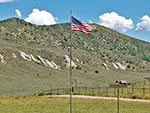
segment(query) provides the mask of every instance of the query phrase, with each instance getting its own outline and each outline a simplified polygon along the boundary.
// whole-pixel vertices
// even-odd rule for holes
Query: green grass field
[[[64,98],[46,97],[0,97],[0,113],[69,113],[69,98]],[[73,113],[115,113],[117,112],[116,105],[117,107],[117,102],[113,100],[109,100],[91,99],[74,99],[73,97]],[[136,102],[125,102],[121,101],[120,104],[120,113],[149,113],[150,109],[150,103]]]

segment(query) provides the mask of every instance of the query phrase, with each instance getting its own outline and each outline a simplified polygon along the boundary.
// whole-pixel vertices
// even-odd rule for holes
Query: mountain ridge
[[[150,47],[150,43],[131,37],[128,36],[115,31],[96,24],[90,24],[93,28],[92,34],[88,35],[85,35],[81,33],[73,33],[72,37],[73,43],[73,49],[77,49],[82,50],[89,52],[95,53],[96,54],[104,61],[110,60],[111,62],[120,59],[121,62],[122,58],[124,60],[130,57],[131,58],[133,57],[138,59],[139,60],[144,60],[149,62],[150,60],[150,52],[149,54]],[[0,22],[1,26],[1,36],[3,40],[11,42],[13,44],[17,43],[23,45],[21,44],[25,44],[25,46],[30,47],[49,48],[49,47],[62,49],[62,48],[67,50],[70,46],[69,42],[70,34],[70,27],[69,23],[52,25],[48,26],[42,25],[44,26],[35,25],[26,22],[17,18],[11,18]],[[114,55],[118,59],[113,59]]]
[[[64,55],[69,55],[70,41],[69,43],[70,33],[70,27],[69,23],[59,24],[47,26],[39,26],[28,23],[23,20],[12,18],[4,21],[0,21],[0,53],[3,57],[6,62],[6,64],[0,63],[0,80],[0,84],[3,86],[0,91],[1,95],[5,94],[12,95],[32,94],[38,91],[49,89],[51,85],[51,87],[68,87],[69,83],[69,71],[63,63]],[[80,86],[90,85],[94,86],[101,85],[106,85],[106,83],[114,81],[116,79],[123,79],[140,81],[143,76],[148,76],[150,65],[150,43],[133,38],[110,29],[96,24],[90,24],[94,28],[91,34],[87,35],[80,33],[72,33],[72,43],[73,59],[77,66],[77,67],[73,69],[73,79],[77,79]],[[32,54],[36,59],[39,54],[43,59],[47,59],[48,61],[52,61],[61,67],[57,70],[56,70],[37,63],[25,60],[20,56],[20,51],[24,52],[27,56]],[[115,68],[114,64],[119,66],[120,65],[125,66],[125,70],[117,69]],[[14,53],[18,58],[13,58]],[[23,87],[26,91],[21,91]],[[7,85],[10,88],[6,88]],[[107,64],[108,70],[106,67]]]

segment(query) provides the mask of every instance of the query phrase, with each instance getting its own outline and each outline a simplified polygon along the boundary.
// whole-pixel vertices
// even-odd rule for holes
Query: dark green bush
[[[99,71],[97,70],[95,70],[95,73],[99,73]]]

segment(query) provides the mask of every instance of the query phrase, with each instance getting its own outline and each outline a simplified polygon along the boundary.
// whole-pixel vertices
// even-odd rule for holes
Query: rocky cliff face
[[[15,53],[11,53],[9,57],[11,58],[11,60],[16,59],[19,61],[20,60],[25,60],[27,62],[34,62],[38,65],[43,65],[41,66],[48,67],[54,69],[64,69],[60,66],[66,67],[68,70],[70,67],[70,57],[67,55],[65,55],[59,56],[61,60],[59,63],[57,61],[59,61],[55,58],[56,61],[50,60],[51,59],[44,58],[37,54],[38,55],[33,55],[32,53],[28,53],[28,54],[22,51],[18,51],[17,54],[17,56]],[[137,69],[139,69],[137,65],[137,67],[129,63],[124,61],[118,62],[119,61],[113,62],[106,61],[104,62],[100,60],[102,59],[97,59],[97,61],[94,64],[94,60],[96,60],[96,59],[88,59],[85,63],[85,60],[83,60],[83,61],[73,57],[71,64],[73,69],[78,69],[79,64],[81,69],[84,64],[86,64],[90,66],[93,65],[98,66],[98,68],[100,68],[108,70],[121,70],[125,71],[127,70],[140,71]],[[150,63],[145,61],[142,61],[138,64],[144,67],[141,68],[144,70],[140,70],[141,72],[144,71],[148,71],[149,66],[150,68]],[[2,65],[10,64],[9,63],[9,61],[10,59],[3,57],[8,55],[4,55],[0,54],[0,61]]]

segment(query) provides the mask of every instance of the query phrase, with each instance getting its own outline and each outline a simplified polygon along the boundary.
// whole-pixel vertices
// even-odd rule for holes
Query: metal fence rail
[[[107,87],[73,87],[72,90],[73,94],[89,95],[96,95],[115,96],[117,95],[117,88]],[[120,96],[129,96],[141,94],[143,94],[141,95],[150,94],[150,89],[146,87],[128,87],[126,88],[119,88],[120,94]],[[56,95],[65,95],[70,93],[70,88],[54,88],[56,89],[51,89],[44,92],[47,92],[47,94]]]

